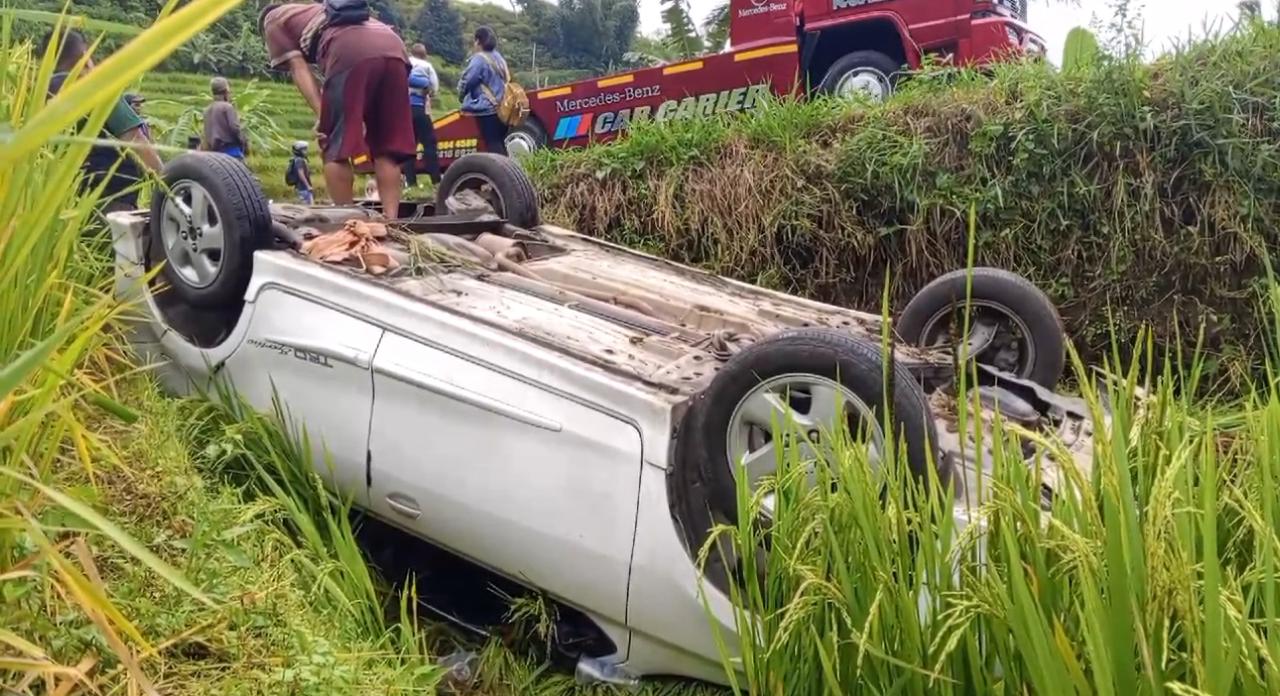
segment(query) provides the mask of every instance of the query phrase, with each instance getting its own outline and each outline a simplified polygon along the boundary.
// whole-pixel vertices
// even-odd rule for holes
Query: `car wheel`
[[[473,153],[464,156],[452,163],[445,172],[437,189],[436,214],[441,215],[448,213],[447,200],[458,192],[464,190],[473,190],[486,199],[496,214],[518,227],[530,228],[539,225],[540,219],[536,193],[527,175],[512,158],[489,153]]]
[[[251,277],[253,252],[271,244],[271,220],[265,195],[247,167],[238,159],[218,153],[188,153],[175,158],[164,168],[163,187],[157,188],[151,206],[148,267],[163,262],[162,275],[178,298],[194,307],[221,308],[240,302]]]
[[[899,79],[901,66],[898,62],[886,55],[877,51],[866,50],[852,52],[837,60],[827,71],[818,86],[818,93],[841,98],[851,98],[859,94],[864,95],[876,102],[883,102],[891,96]]]
[[[693,432],[683,434],[694,441],[691,451],[714,508],[731,520],[737,521],[737,485],[743,476],[748,489],[755,491],[763,478],[777,473],[778,455],[794,453],[807,460],[829,460],[833,439],[841,437],[836,428],[847,427],[849,435],[864,436],[873,464],[887,456],[886,447],[900,435],[905,437],[908,468],[919,477],[939,464],[936,427],[921,385],[897,363],[891,373],[891,419],[895,432],[885,438],[883,412],[886,401],[885,366],[880,345],[831,329],[804,329],[789,331],[751,345],[728,361],[700,397]],[[804,437],[775,436],[772,425],[789,419],[802,431]],[[766,494],[760,511],[767,519],[773,515],[774,501]],[[944,465],[937,470],[946,481]]]
[[[996,268],[973,268],[970,295],[968,291],[970,271],[959,270],[941,276],[920,290],[910,301],[896,322],[896,331],[903,341],[925,347],[956,346],[964,326],[964,312],[967,296],[971,310],[968,321],[970,339],[968,353],[975,361],[1035,382],[1049,389],[1055,388],[1064,371],[1066,356],[1066,338],[1063,323],[1054,304],[1040,289],[1021,276]]]
[[[548,139],[547,133],[537,118],[529,117],[517,127],[511,129],[505,140],[505,145],[508,153],[511,157],[516,158],[529,154],[546,146]]]

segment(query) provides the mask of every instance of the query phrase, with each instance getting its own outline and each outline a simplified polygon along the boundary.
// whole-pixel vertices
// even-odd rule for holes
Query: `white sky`
[[[1144,35],[1152,52],[1164,47],[1170,39],[1187,36],[1188,30],[1202,36],[1205,22],[1229,23],[1236,13],[1236,0],[1132,0],[1131,7],[1140,9],[1144,24]],[[1045,38],[1050,59],[1056,62],[1060,59],[1067,32],[1075,26],[1089,26],[1093,13],[1104,19],[1110,16],[1108,8],[1115,0],[1032,0],[1029,15],[1029,24]],[[662,27],[660,0],[640,0],[642,32],[651,35],[658,34]],[[689,0],[694,20],[700,23],[717,3],[717,0]],[[1275,0],[1263,0],[1263,6],[1270,5],[1268,16],[1275,15]]]

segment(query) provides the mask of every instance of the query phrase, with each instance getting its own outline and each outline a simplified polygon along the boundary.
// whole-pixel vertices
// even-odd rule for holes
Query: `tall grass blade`
[[[84,503],[55,489],[12,469],[0,467],[0,474],[19,481],[37,490],[88,523],[129,554],[145,564],[175,587],[181,590],[197,600],[211,607],[216,606],[215,602],[204,593],[189,582],[182,574],[157,556],[117,525]]]

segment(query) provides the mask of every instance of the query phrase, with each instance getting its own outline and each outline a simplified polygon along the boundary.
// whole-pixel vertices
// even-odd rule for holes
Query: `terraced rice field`
[[[248,160],[249,166],[259,177],[267,194],[275,199],[293,198],[295,194],[284,182],[284,172],[288,162],[291,143],[298,140],[310,142],[311,165],[318,196],[322,198],[324,185],[313,135],[315,116],[292,84],[286,81],[252,80],[232,80],[233,96],[253,145]],[[145,114],[150,121],[157,140],[166,145],[179,148],[184,147],[188,136],[199,133],[199,116],[208,101],[209,76],[185,73],[150,73],[143,78],[137,90],[146,97]],[[433,111],[439,115],[458,107],[458,99],[445,84],[448,93],[441,94]],[[357,181],[357,190],[361,189],[364,181]],[[174,156],[173,152],[164,154],[166,158]]]

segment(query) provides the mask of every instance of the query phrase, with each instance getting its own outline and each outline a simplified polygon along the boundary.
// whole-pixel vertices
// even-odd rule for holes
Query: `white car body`
[[[724,683],[726,678],[712,623],[728,638],[735,633],[732,607],[724,594],[704,583],[673,517],[668,488],[673,433],[688,402],[715,374],[706,348],[646,331],[504,285],[492,274],[450,272],[386,279],[313,261],[292,250],[257,250],[243,310],[223,339],[199,348],[170,324],[180,321],[143,282],[147,214],[118,212],[108,218],[114,231],[120,295],[141,303],[133,343],[172,391],[182,394],[218,375],[259,408],[270,410],[273,387],[290,413],[329,454],[316,452],[316,468],[325,480],[374,516],[578,608],[608,634],[618,651],[607,659],[635,675],[678,675]],[[533,230],[566,252],[526,262],[542,274],[627,292],[667,311],[687,307],[685,326],[696,333],[747,326],[763,335],[797,325],[829,326],[879,336],[881,318],[746,285],[544,225]],[[902,361],[924,360],[923,353],[903,346],[896,357]],[[296,207],[271,206],[276,219],[302,214]],[[943,448],[958,451],[958,440],[939,429]],[[964,478],[971,480],[982,468],[969,462]]]

